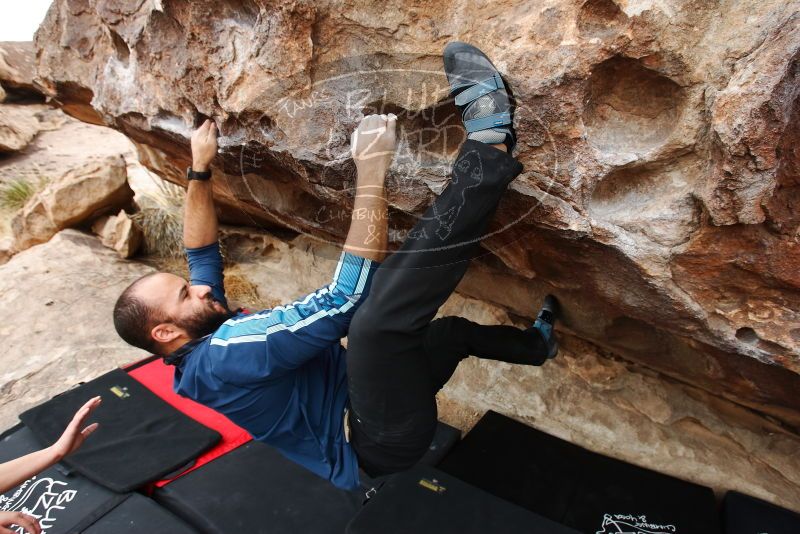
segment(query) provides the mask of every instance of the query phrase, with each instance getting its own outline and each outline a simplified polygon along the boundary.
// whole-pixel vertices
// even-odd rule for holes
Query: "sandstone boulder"
[[[397,244],[447,179],[447,170],[464,135],[443,74],[440,53],[447,40],[471,41],[487,52],[512,86],[517,103],[518,156],[526,170],[512,185],[483,244],[488,252],[461,289],[465,294],[497,305],[514,315],[531,316],[531,302],[552,291],[564,302],[566,327],[575,335],[664,374],[800,426],[800,297],[798,227],[798,100],[799,0],[777,0],[712,3],[688,0],[640,1],[591,0],[540,5],[526,2],[470,6],[469,18],[455,17],[450,4],[398,1],[388,11],[384,2],[226,1],[215,3],[94,1],[91,6],[56,0],[37,34],[38,72],[46,88],[72,115],[119,129],[135,140],[143,164],[179,184],[190,161],[189,132],[200,117],[213,117],[221,127],[221,156],[216,163],[216,192],[225,221],[287,228],[339,243],[346,234],[354,169],[348,159],[349,133],[363,113],[392,111],[399,116],[401,144],[389,181],[393,244]]]
[[[14,252],[14,241],[12,237],[8,236],[3,236],[5,237],[0,238],[0,265],[5,264],[12,256]]]
[[[0,81],[8,88],[24,93],[31,93],[38,94],[39,91],[34,84],[34,79],[36,75],[35,52],[33,42],[0,42]]]
[[[0,103],[1,103],[5,100],[6,96],[6,93],[1,84],[0,86]]]
[[[149,267],[120,259],[116,253],[103,246],[97,238],[72,230],[64,230],[48,242],[21,252],[0,268],[0,296],[4,305],[0,308],[0,339],[3,345],[0,368],[0,428],[5,429],[16,423],[18,414],[83,381],[89,380],[123,364],[144,357],[143,353],[125,344],[116,334],[112,320],[112,310],[119,293],[136,278],[151,271]]]
[[[33,139],[39,131],[39,122],[34,112],[26,106],[9,105],[5,104],[0,105],[0,153],[14,152],[24,149]]]
[[[23,179],[33,182],[43,181],[51,181],[71,169],[82,166],[89,160],[118,156],[124,157],[131,172],[140,167],[132,144],[125,136],[111,129],[88,124],[76,120],[64,114],[61,110],[42,105],[27,105],[18,107],[39,120],[39,133],[24,151],[7,155],[0,163],[0,181]]]
[[[101,217],[92,225],[92,231],[99,236],[104,246],[114,249],[123,258],[130,258],[134,256],[143,242],[143,235],[140,229],[136,226],[131,218],[123,209],[118,214]]]
[[[89,160],[81,166],[69,170],[64,174],[51,182],[40,192],[33,196],[11,221],[11,226],[15,240],[15,248],[19,251],[48,240],[60,230],[92,220],[104,214],[116,212],[131,204],[134,194],[127,181],[126,161],[120,156],[112,156],[104,159]]]
[[[0,153],[16,152],[26,149],[39,133],[60,129],[69,118],[58,109],[44,104],[0,104]],[[4,178],[22,178],[19,176],[0,172],[0,181]],[[8,159],[4,159],[0,167],[5,168],[12,162]]]

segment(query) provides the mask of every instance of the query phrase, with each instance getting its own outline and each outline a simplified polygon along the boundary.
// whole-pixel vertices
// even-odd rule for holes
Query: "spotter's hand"
[[[86,438],[98,428],[98,423],[94,423],[84,427],[85,422],[91,414],[101,403],[101,397],[97,396],[86,402],[75,414],[73,418],[59,439],[50,447],[59,460],[77,450],[82,444]]]
[[[351,136],[351,152],[359,173],[359,178],[369,176],[374,178],[383,179],[391,164],[396,148],[396,126],[397,118],[394,114],[382,115],[373,114],[363,118],[358,126]]]
[[[42,531],[37,519],[24,513],[18,512],[0,512],[0,533],[7,533],[11,534],[20,532],[19,527],[26,534],[41,534]],[[12,526],[16,527],[12,531]]]

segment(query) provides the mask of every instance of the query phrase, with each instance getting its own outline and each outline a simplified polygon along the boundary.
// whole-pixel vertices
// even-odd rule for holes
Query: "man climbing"
[[[396,116],[365,116],[350,140],[358,175],[351,225],[331,283],[295,302],[249,315],[231,313],[225,300],[209,166],[217,150],[215,126],[207,121],[193,134],[184,228],[191,282],[163,272],[138,279],[121,294],[114,311],[115,328],[127,342],[161,355],[175,367],[175,390],[228,416],[258,439],[278,448],[284,455],[344,489],[359,487],[359,466],[372,477],[410,468],[430,446],[437,420],[435,395],[467,355],[535,366],[556,355],[557,345],[552,329],[556,302],[549,296],[533,327],[523,330],[507,325],[483,326],[459,317],[433,318],[463,276],[507,185],[521,172],[522,166],[509,155],[515,144],[510,101],[502,78],[485,55],[467,43],[449,44],[444,53],[445,69],[469,134],[453,167],[452,181],[416,225],[400,249],[381,264],[386,255],[388,214],[383,184],[394,153]],[[347,335],[347,352],[339,343]]]

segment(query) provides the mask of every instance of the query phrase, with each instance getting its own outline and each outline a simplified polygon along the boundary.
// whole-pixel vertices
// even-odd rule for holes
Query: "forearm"
[[[196,248],[214,244],[218,239],[218,223],[214,207],[212,185],[210,180],[189,180],[184,213],[184,247],[189,248]],[[196,172],[203,172],[208,171],[217,151],[217,127],[211,120],[206,120],[198,129],[193,132],[191,140],[192,160],[192,170]]]
[[[197,248],[212,244],[218,240],[218,223],[214,205],[211,181],[190,180],[188,185],[184,213],[184,245],[188,248]]]
[[[365,171],[359,173],[350,227],[344,247],[345,251],[380,263],[385,258],[388,241],[388,212],[384,189],[385,171]]]
[[[2,464],[0,464],[0,494],[4,493],[58,462],[61,458],[49,447]]]

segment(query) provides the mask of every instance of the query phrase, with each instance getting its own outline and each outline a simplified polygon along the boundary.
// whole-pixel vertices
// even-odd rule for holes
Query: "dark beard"
[[[218,301],[207,296],[206,300],[209,305],[208,309],[187,318],[172,321],[175,325],[186,330],[187,334],[193,339],[198,339],[214,332],[228,319],[236,315],[226,307],[226,311],[219,311],[211,307],[212,302],[216,302],[224,306],[225,305]]]

